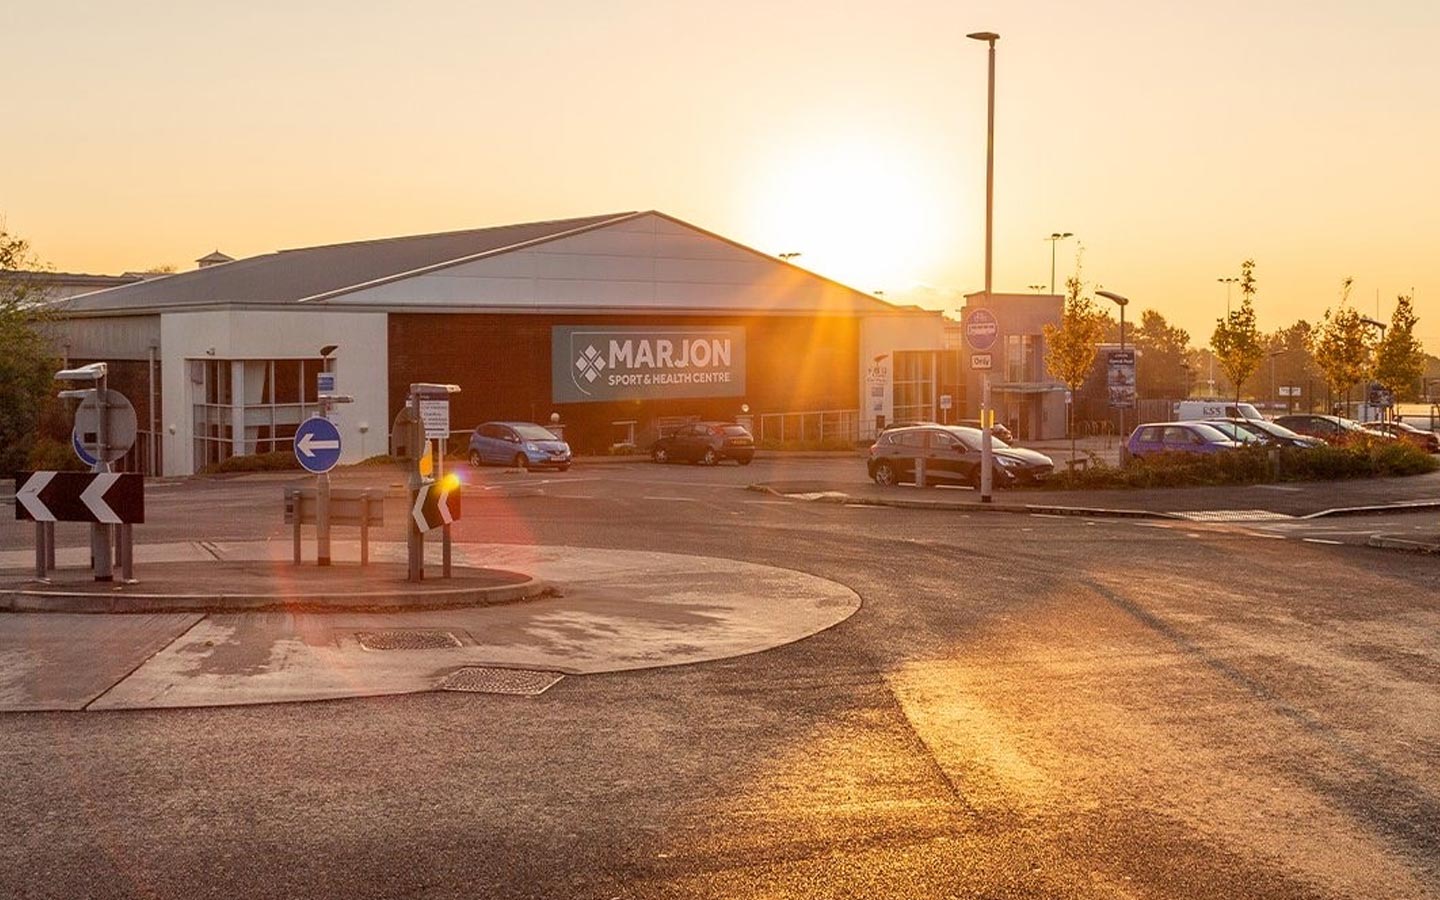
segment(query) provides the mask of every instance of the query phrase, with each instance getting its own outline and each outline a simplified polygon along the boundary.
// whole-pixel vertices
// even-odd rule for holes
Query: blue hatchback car
[[[1189,453],[1200,454],[1213,453],[1242,447],[1241,442],[1232,439],[1211,425],[1198,422],[1170,422],[1146,424],[1137,427],[1130,437],[1126,446],[1130,455],[1138,459],[1162,453]]]
[[[488,422],[477,427],[472,433],[469,445],[469,461],[472,466],[503,465],[521,469],[538,468],[553,468],[563,472],[570,467],[572,460],[570,446],[552,432],[538,424],[526,422]]]

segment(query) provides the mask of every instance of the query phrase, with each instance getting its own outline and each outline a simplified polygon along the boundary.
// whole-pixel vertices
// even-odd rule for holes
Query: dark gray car
[[[926,459],[926,482],[946,481],[978,487],[981,479],[981,430],[974,428],[955,426],[928,425],[888,430],[879,435],[870,450],[867,466],[869,476],[878,484],[887,486],[914,480],[917,460]],[[1055,467],[1049,456],[1030,450],[1015,448],[992,436],[994,486],[1003,487],[1039,481],[1049,476]]]

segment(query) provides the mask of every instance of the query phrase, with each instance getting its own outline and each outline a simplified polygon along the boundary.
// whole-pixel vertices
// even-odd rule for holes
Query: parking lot
[[[856,593],[860,609],[824,632],[767,650],[683,665],[569,676],[537,697],[431,692],[381,698],[217,708],[3,714],[0,773],[10,798],[1,810],[0,894],[19,897],[392,896],[616,897],[929,896],[1046,897],[1427,897],[1440,893],[1440,742],[1440,635],[1435,559],[1359,546],[1372,529],[1424,530],[1437,511],[1305,520],[1280,511],[1328,500],[1292,490],[1222,496],[1210,520],[978,511],[968,489],[891,488],[887,495],[948,500],[929,509],[882,505],[859,457],[761,457],[749,468],[582,461],[566,473],[469,472],[457,543],[668,553],[754,564],[819,577]],[[264,475],[152,485],[137,542],[288,542],[280,490],[294,475]],[[22,560],[30,532],[5,517],[0,547]],[[1428,477],[1370,490],[1440,499]],[[350,470],[338,482],[399,484],[392,470]],[[1058,502],[1045,492],[1013,492],[996,501]],[[85,531],[61,529],[61,545],[81,545]],[[12,632],[35,617],[9,614],[0,623]]]

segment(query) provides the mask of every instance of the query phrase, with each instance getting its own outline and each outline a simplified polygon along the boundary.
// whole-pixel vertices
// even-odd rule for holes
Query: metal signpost
[[[406,410],[396,417],[392,445],[395,449],[408,451],[407,477],[412,514],[407,530],[407,580],[417,583],[424,579],[424,533],[434,527],[442,527],[442,577],[450,577],[451,565],[450,522],[458,516],[458,479],[453,476],[447,479],[443,473],[445,440],[449,437],[449,396],[460,392],[459,386],[451,384],[411,383]],[[430,444],[431,437],[439,439],[438,456],[431,469],[436,477],[430,479],[421,470],[421,459],[436,451]],[[455,494],[457,505],[453,514],[444,501],[449,494]],[[433,517],[425,513],[433,509]]]
[[[297,427],[293,442],[295,455],[301,466],[316,475],[316,494],[315,517],[317,541],[317,566],[331,566],[330,518],[331,495],[329,472],[339,461],[342,453],[342,442],[339,430],[328,418],[335,404],[353,402],[353,397],[336,393],[336,376],[328,367],[334,346],[321,349],[327,369],[317,373],[317,398],[320,411]]]
[[[983,380],[981,411],[981,459],[980,498],[982,503],[992,503],[993,475],[993,456],[992,429],[993,411],[991,407],[991,388],[989,376],[985,376]]]

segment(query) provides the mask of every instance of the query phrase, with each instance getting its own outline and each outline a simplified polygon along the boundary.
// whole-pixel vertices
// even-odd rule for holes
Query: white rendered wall
[[[797,268],[656,215],[647,215],[590,231],[357,291],[323,301],[336,306],[393,305],[436,308],[477,306],[535,310],[585,310],[630,312],[685,310],[727,312],[750,311],[851,313],[889,310],[882,301]]]
[[[858,373],[861,401],[861,436],[873,434],[875,414],[883,414],[887,423],[894,420],[893,392],[894,354],[899,351],[932,350],[944,350],[944,319],[940,311],[928,314],[867,317],[861,323]],[[887,369],[889,378],[881,402],[883,413],[877,412],[872,406],[868,380],[869,372],[876,364],[876,357],[883,355],[888,357],[879,364]]]
[[[332,344],[340,346],[333,359],[338,392],[355,396],[355,403],[338,406],[332,418],[341,432],[344,464],[362,459],[362,424],[369,427],[363,438],[364,456],[386,452],[391,414],[388,410],[388,316],[383,313],[288,311],[218,311],[164,313],[160,318],[163,387],[164,475],[193,475],[192,405],[195,399],[188,361],[211,359],[248,360],[318,358],[321,346]],[[251,391],[247,377],[245,391]]]

